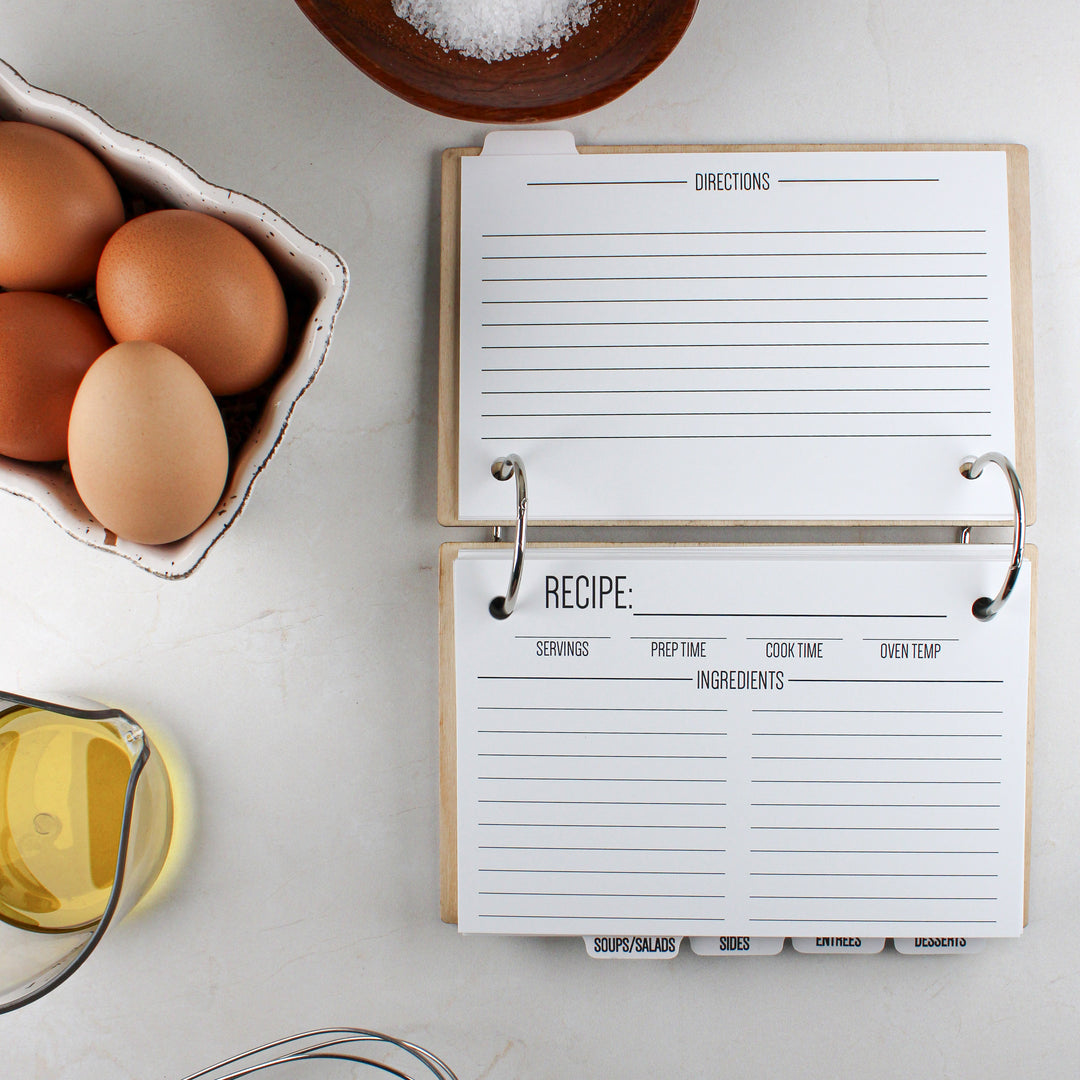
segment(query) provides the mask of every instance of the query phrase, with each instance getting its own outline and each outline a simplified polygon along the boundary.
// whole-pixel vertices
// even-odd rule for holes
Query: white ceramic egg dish
[[[66,467],[28,463],[0,456],[0,490],[31,500],[72,537],[95,548],[116,554],[159,576],[178,579],[191,573],[240,514],[258,477],[280,443],[296,403],[314,379],[329,349],[334,320],[348,290],[348,269],[335,253],[305,236],[275,212],[254,199],[207,182],[174,155],[150,143],[117,131],[84,105],[29,85],[16,71],[0,59],[0,120],[20,120],[53,128],[83,143],[105,163],[122,191],[173,207],[195,210],[217,216],[240,230],[262,251],[277,271],[290,303],[289,349],[284,364],[267,388],[269,393],[252,431],[231,458],[229,478],[218,507],[194,533],[169,545],[151,546],[125,541],[106,531],[83,506]]]

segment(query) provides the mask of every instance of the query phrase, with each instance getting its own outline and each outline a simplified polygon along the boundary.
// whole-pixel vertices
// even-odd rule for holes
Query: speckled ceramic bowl
[[[13,68],[0,60],[0,120],[29,121],[61,131],[89,147],[109,168],[127,200],[153,208],[165,206],[191,209],[219,216],[247,235],[269,259],[282,281],[289,307],[290,333],[285,361],[274,377],[256,391],[220,402],[230,440],[229,480],[217,509],[199,529],[181,541],[156,547],[121,540],[98,524],[81,503],[66,466],[33,464],[0,457],[0,490],[29,499],[70,535],[85,544],[120,556],[161,577],[176,578],[190,574],[239,515],[260,472],[266,467],[281,441],[295,405],[315,377],[328,351],[335,318],[347,292],[348,276],[345,264],[335,253],[306,237],[272,210],[252,198],[209,183],[172,154],[152,144],[116,130],[88,108],[62,96],[30,86]]]

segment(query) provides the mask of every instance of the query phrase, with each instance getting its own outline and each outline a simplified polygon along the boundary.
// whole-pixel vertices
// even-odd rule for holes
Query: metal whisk
[[[419,1080],[414,1076],[391,1064],[350,1051],[357,1049],[351,1044],[374,1043],[383,1051],[400,1051],[421,1064],[439,1080],[457,1080],[456,1076],[448,1066],[432,1053],[407,1041],[374,1031],[356,1028],[327,1028],[309,1031],[275,1041],[245,1052],[189,1075],[183,1080],[236,1080],[273,1067],[299,1061],[336,1060],[357,1063],[405,1080]]]

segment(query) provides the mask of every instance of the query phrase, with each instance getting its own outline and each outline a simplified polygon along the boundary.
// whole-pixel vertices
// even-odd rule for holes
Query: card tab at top
[[[992,448],[1016,460],[1009,180],[1006,149],[574,153],[557,141],[523,144],[507,137],[477,156],[461,157],[458,460],[458,514],[461,522],[507,519],[506,492],[490,477],[491,460],[510,451],[522,456],[529,470],[531,520],[538,522],[781,521],[1007,521],[1010,504],[998,485],[969,483],[958,472],[962,462]]]

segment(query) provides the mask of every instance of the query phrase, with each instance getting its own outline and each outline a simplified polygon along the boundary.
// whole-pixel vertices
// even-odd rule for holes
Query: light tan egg
[[[214,511],[224,487],[228,470],[228,448],[221,416],[212,395],[192,367],[164,346],[142,341],[121,343],[106,351],[88,370],[78,390],[72,410],[68,436],[68,456],[75,487],[89,510],[104,527],[123,539],[146,544],[166,544],[192,533]]]
[[[119,190],[105,166],[84,146],[64,134],[42,126],[16,121],[0,122],[0,288],[59,292],[79,289],[93,282],[99,258],[108,238],[124,223],[124,210]]]
[[[0,293],[0,454],[27,461],[54,461],[66,458],[68,425],[72,404],[81,381],[91,364],[113,344],[99,315],[81,303],[54,294],[26,291]]]
[[[104,320],[117,341],[146,340],[160,343],[180,355],[197,371],[215,395],[230,395],[254,388],[272,375],[284,356],[288,329],[286,303],[282,287],[271,265],[255,245],[234,227],[215,217],[188,210],[172,209],[151,212],[132,219],[111,238],[103,253],[97,275],[97,300]]]

